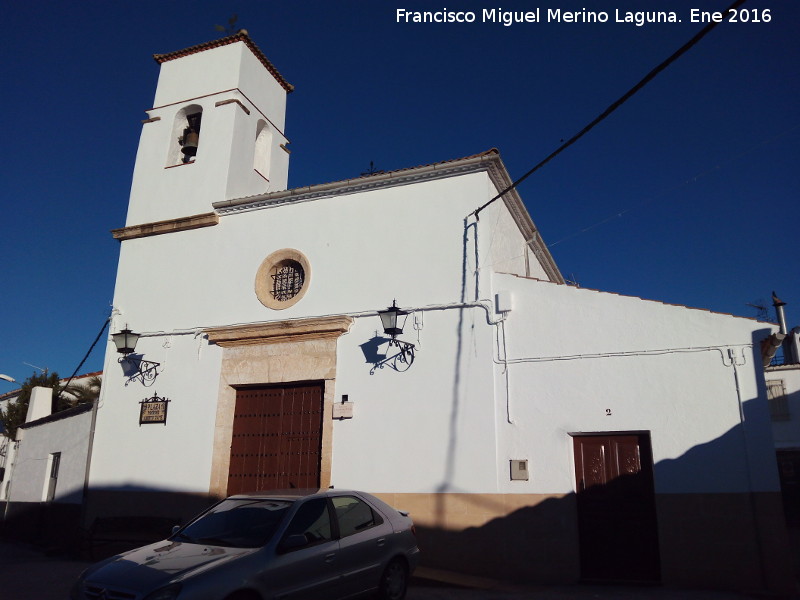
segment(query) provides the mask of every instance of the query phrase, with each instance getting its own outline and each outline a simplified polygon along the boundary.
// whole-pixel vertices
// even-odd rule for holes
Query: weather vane
[[[235,25],[238,19],[238,14],[233,14],[228,20],[228,26],[216,25],[214,26],[216,30],[223,33],[227,36],[232,35],[237,32]]]

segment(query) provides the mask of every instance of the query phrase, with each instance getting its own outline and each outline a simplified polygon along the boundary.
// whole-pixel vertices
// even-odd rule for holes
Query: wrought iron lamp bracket
[[[415,345],[410,343],[399,340],[393,337],[389,341],[389,348],[395,347],[400,351],[375,363],[370,371],[370,375],[373,375],[377,369],[382,369],[387,365],[396,371],[404,371],[408,369],[414,361],[415,355]]]
[[[129,354],[119,358],[118,362],[123,366],[123,370],[128,378],[124,385],[126,386],[133,381],[140,381],[143,385],[148,386],[154,382],[158,374],[157,368],[160,366],[160,362],[148,361],[141,358],[133,357]],[[125,371],[125,364],[132,365],[136,371],[129,375]]]

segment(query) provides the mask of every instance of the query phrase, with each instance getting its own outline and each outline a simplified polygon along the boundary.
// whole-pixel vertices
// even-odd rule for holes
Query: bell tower
[[[147,111],[149,118],[144,120],[134,171],[126,223],[126,228],[165,221],[193,219],[213,212],[212,202],[287,189],[289,153],[284,132],[286,97],[293,89],[250,38],[244,29],[234,35],[174,52],[154,55],[160,71],[153,108]]]

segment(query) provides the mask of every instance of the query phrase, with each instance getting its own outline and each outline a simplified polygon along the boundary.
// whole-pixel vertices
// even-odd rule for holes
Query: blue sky
[[[389,170],[464,156],[497,147],[515,179],[569,138],[703,27],[689,22],[691,7],[723,10],[728,1],[586,0],[579,2],[403,2],[396,0],[297,2],[36,2],[6,4],[1,57],[3,134],[0,140],[3,282],[0,298],[0,372],[22,380],[38,366],[71,375],[98,332],[111,305],[119,245],[108,231],[124,225],[130,180],[144,112],[152,104],[159,68],[151,57],[222,36],[213,28],[233,15],[297,91],[289,95],[286,133],[291,141],[290,187],[357,177],[373,160],[377,168]],[[798,229],[800,180],[800,3],[787,0],[750,0],[742,7],[761,16],[769,9],[770,23],[724,23],[590,133],[521,185],[520,192],[563,274],[583,286],[745,316],[756,316],[747,303],[768,299],[773,288],[786,303],[790,326],[800,324],[800,293]],[[608,23],[529,23],[509,26],[480,22],[483,7],[510,10],[556,7],[609,12]],[[397,24],[397,10],[473,10],[479,18],[472,24]],[[674,10],[683,22],[637,26],[613,22],[616,10]],[[102,368],[102,342],[80,371]]]

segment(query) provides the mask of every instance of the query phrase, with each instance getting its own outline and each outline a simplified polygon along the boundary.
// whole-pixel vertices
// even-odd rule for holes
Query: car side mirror
[[[286,537],[282,542],[280,546],[282,551],[286,552],[298,549],[307,546],[308,542],[304,534],[294,534]]]
[[[181,527],[180,525],[176,525],[172,527],[171,532],[171,536],[175,535],[180,529]]]

